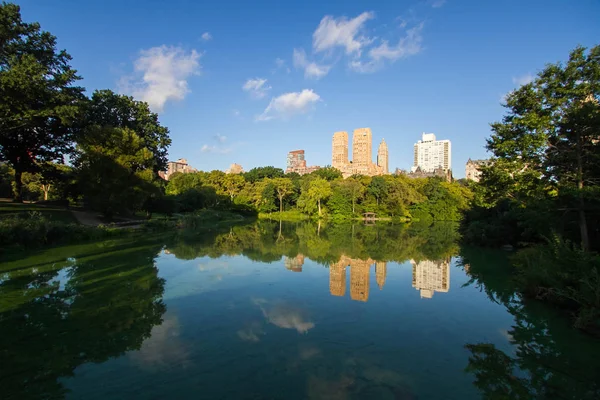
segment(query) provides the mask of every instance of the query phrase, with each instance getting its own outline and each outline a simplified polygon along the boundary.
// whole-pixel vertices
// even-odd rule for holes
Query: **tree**
[[[146,161],[155,173],[166,170],[168,161],[167,156],[168,148],[171,144],[168,129],[160,124],[157,114],[152,112],[146,102],[136,101],[133,97],[117,94],[109,90],[100,90],[94,92],[86,108],[85,119],[82,126],[84,130],[91,125],[96,125],[102,127],[108,127],[128,129],[134,132],[142,141],[145,147],[151,151],[153,157]]]
[[[272,183],[275,188],[280,204],[280,212],[283,212],[283,199],[287,196],[293,192],[294,187],[291,179],[287,178],[276,178],[272,179]]]
[[[65,50],[60,51],[56,50],[56,37],[40,29],[39,23],[26,23],[22,21],[19,6],[13,4],[1,3],[0,8],[0,86],[0,161],[7,161],[14,169],[15,192],[14,201],[22,201],[22,173],[27,172],[37,172],[39,162],[58,161],[73,150],[73,123],[77,118],[83,96],[83,88],[73,85],[80,78],[69,64],[71,57]]]
[[[223,185],[227,193],[230,197],[232,203],[236,194],[237,195],[243,187],[245,183],[243,176],[236,174],[227,174],[223,179]]]
[[[361,182],[357,179],[353,177],[350,177],[343,182],[343,186],[348,189],[348,193],[351,199],[352,207],[352,214],[355,214],[355,207],[356,201],[363,197],[365,192],[365,188]]]
[[[332,193],[330,183],[324,179],[320,178],[316,178],[310,182],[308,189],[308,195],[310,199],[317,202],[318,210],[319,218],[322,214],[321,201],[327,199]]]
[[[329,165],[322,168],[320,168],[310,174],[322,178],[328,181],[332,181],[343,178],[341,171],[336,168],[333,168],[333,167]]]
[[[380,199],[386,194],[387,190],[387,184],[385,179],[381,176],[376,176],[372,178],[371,182],[367,188],[367,192],[374,197],[375,197],[377,206],[379,206]]]
[[[98,210],[108,217],[118,213],[131,213],[142,209],[148,198],[160,191],[154,179],[154,172],[151,167],[153,156],[152,152],[145,146],[143,141],[136,133],[129,129],[92,127],[88,129],[84,140],[80,140],[77,156],[73,162],[80,169],[79,182],[86,201],[92,208]]]
[[[582,248],[588,250],[590,244],[586,213],[586,186],[597,186],[600,182],[600,128],[600,45],[588,50],[580,46],[572,51],[566,64],[559,63],[547,66],[534,81],[515,90],[508,95],[506,103],[507,113],[502,121],[491,124],[493,133],[486,146],[497,158],[492,166],[484,168],[481,183],[487,187],[497,188],[494,193],[510,196],[521,201],[549,197],[554,193],[560,196],[576,192],[576,208]]]
[[[261,180],[267,178],[275,178],[284,176],[284,172],[282,169],[271,166],[264,167],[258,167],[254,168],[243,174],[243,175],[247,182],[254,183]]]

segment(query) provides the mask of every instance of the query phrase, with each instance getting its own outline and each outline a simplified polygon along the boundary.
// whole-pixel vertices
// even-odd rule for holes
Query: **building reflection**
[[[290,257],[284,256],[284,264],[286,268],[287,269],[293,272],[302,272],[302,268],[304,263],[305,256],[301,254],[299,254],[295,257]]]
[[[426,260],[420,261],[410,260],[412,267],[412,286],[416,289],[420,291],[421,298],[432,298],[434,292],[449,292],[450,270],[450,259],[445,260]]]
[[[371,267],[375,264],[375,270],[377,283],[380,289],[384,287],[387,270],[387,263],[382,261],[377,262],[371,259],[364,260],[351,258],[343,255],[337,263],[330,264],[330,293],[334,296],[344,296],[346,289],[346,268],[350,267],[350,296],[353,300],[366,302],[369,296]]]
[[[376,282],[379,289],[383,290],[387,275],[387,261],[376,261],[370,258],[366,259],[353,258],[343,255],[338,262],[329,265],[329,289],[332,296],[342,297],[346,295],[347,279],[347,269],[350,268],[350,296],[352,300],[364,302],[368,301],[370,289],[370,272],[374,266]],[[421,298],[432,298],[435,292],[448,292],[450,279],[450,258],[441,260],[424,260],[420,261],[410,260],[412,267],[412,287],[419,290]],[[284,264],[287,269],[294,272],[301,272],[306,258],[302,253],[294,257],[284,256]]]

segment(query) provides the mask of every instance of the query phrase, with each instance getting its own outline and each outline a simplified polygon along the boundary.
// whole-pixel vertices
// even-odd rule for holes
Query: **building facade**
[[[286,169],[286,173],[297,173],[301,175],[308,174],[321,168],[317,166],[307,166],[305,158],[305,150],[295,150],[289,152],[287,158]]]
[[[377,166],[381,168],[383,174],[388,174],[389,172],[389,158],[388,147],[384,139],[382,139],[382,141],[379,146],[378,150],[377,159]]]
[[[481,176],[481,167],[489,164],[490,160],[471,160],[470,157],[466,164],[466,176],[465,174],[467,180],[472,180],[479,183]]]
[[[241,165],[239,164],[234,163],[230,165],[229,169],[225,171],[228,174],[240,174],[244,172],[244,171]]]
[[[341,171],[344,178],[357,174],[371,176],[387,174],[389,169],[388,162],[389,157],[387,145],[383,139],[378,149],[377,162],[373,164],[372,157],[372,133],[370,128],[359,128],[354,131],[352,142],[352,161],[348,159],[349,150],[348,147],[349,142],[348,133],[344,131],[334,133],[332,141],[332,167]]]
[[[418,166],[415,170],[407,171],[396,169],[395,174],[400,175],[402,174],[409,178],[413,179],[420,178],[427,178],[434,177],[441,178],[447,181],[447,182],[451,182],[453,178],[451,170],[444,170],[440,167],[437,168],[430,172],[425,172]]]
[[[414,144],[414,159],[413,166],[411,169],[414,173],[419,167],[421,171],[428,173],[440,168],[445,171],[451,171],[451,142],[448,140],[436,140],[435,134],[431,133],[423,133],[421,140]]]
[[[197,170],[189,165],[186,159],[181,158],[176,161],[169,161],[167,164],[167,171],[165,171],[161,174],[159,174],[163,179],[168,180],[173,174],[178,172],[181,173],[185,173],[196,172]]]

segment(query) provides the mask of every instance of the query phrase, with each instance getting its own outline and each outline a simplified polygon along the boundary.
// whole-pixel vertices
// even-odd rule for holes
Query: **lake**
[[[216,228],[203,232],[172,232],[159,235],[139,235],[126,238],[4,255],[0,265],[0,399],[437,399],[526,399],[535,398],[592,399],[600,397],[600,342],[570,329],[568,319],[537,303],[522,301],[512,290],[507,252],[458,247],[455,226],[323,225],[261,221],[251,225]]]

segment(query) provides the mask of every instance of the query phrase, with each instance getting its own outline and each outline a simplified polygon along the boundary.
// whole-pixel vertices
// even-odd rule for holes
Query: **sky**
[[[169,159],[185,158],[198,170],[226,170],[232,162],[241,164],[246,171],[254,167],[271,165],[285,169],[287,152],[304,148],[308,165],[331,165],[332,133],[370,127],[373,135],[373,161],[382,138],[388,143],[390,170],[411,168],[413,145],[425,131],[452,142],[452,167],[455,178],[464,177],[466,160],[486,158],[485,139],[491,134],[489,124],[503,118],[502,96],[531,79],[547,64],[566,60],[571,49],[578,45],[589,47],[600,43],[600,0],[517,0],[490,1],[470,0],[366,1],[239,1],[147,0],[143,1],[123,0],[56,1],[18,0],[24,21],[36,21],[58,38],[58,46],[70,53],[88,94],[98,89],[110,89],[148,102],[162,124],[170,129]]]

